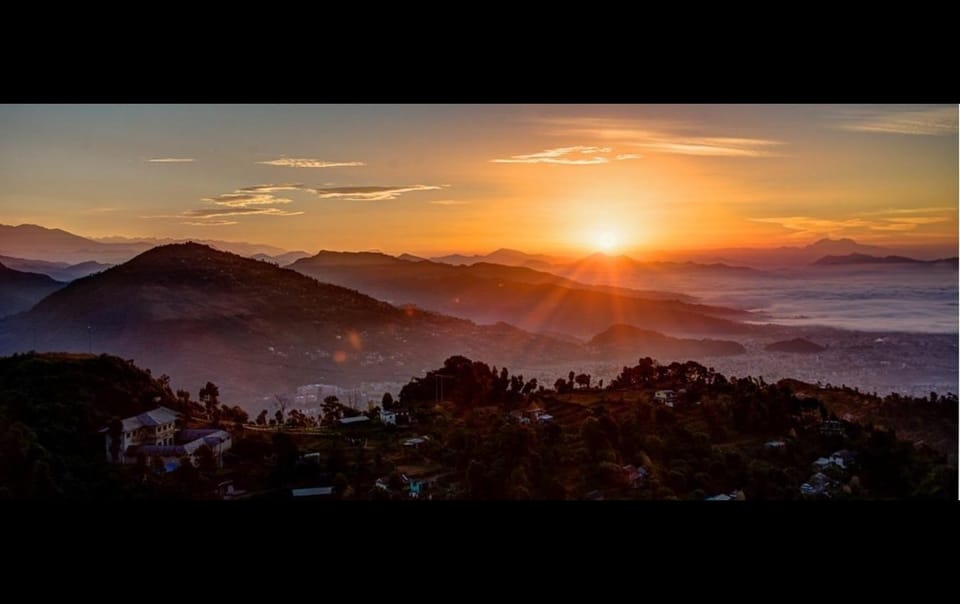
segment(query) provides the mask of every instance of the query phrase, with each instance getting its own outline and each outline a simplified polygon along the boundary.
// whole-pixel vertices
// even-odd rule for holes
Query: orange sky
[[[581,254],[604,249],[620,253],[647,254],[660,250],[739,246],[802,245],[827,236],[888,245],[957,242],[958,150],[956,106],[530,105],[274,106],[55,106],[0,107],[0,223],[33,223],[90,236],[145,236],[249,241],[308,251],[377,249],[390,253],[484,253],[503,246],[534,252]]]

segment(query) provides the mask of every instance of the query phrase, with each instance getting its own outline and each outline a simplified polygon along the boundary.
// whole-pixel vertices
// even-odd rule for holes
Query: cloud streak
[[[257,162],[258,164],[296,168],[322,168],[349,167],[366,166],[365,162],[355,161],[329,161],[311,158],[281,158],[277,159]]]
[[[206,221],[185,221],[180,224],[195,226],[225,226],[238,224],[238,221],[222,220],[210,220]]]
[[[782,156],[773,149],[786,143],[780,141],[756,138],[709,136],[691,132],[694,128],[686,123],[657,121],[656,125],[642,121],[583,117],[579,118],[554,118],[541,121],[551,127],[549,134],[555,135],[587,137],[594,140],[610,141],[651,152],[709,157],[724,157],[753,158]],[[635,159],[634,154],[622,154],[616,159]]]
[[[560,147],[529,154],[515,155],[505,158],[490,159],[490,163],[526,164],[587,165],[607,164],[613,161],[618,161],[634,159],[639,159],[641,155],[629,153],[610,156],[611,147],[581,146]]]
[[[958,110],[956,106],[950,107],[929,107],[912,110],[874,110],[868,111],[863,115],[851,119],[847,116],[847,121],[838,127],[850,131],[872,133],[929,136],[951,135],[958,133]]]
[[[288,211],[277,208],[224,207],[217,208],[204,208],[188,210],[180,214],[178,217],[191,218],[208,218],[234,216],[266,215],[273,216],[292,216],[301,215],[305,212],[299,211]]]
[[[471,203],[470,201],[460,200],[433,200],[428,202],[430,204],[447,206],[466,205]]]
[[[204,198],[203,201],[213,203],[222,206],[238,208],[259,205],[290,204],[292,200],[285,198],[279,198],[270,194],[252,193],[238,193],[223,194],[213,198]]]
[[[193,158],[152,158],[145,160],[149,163],[191,163],[197,161]]]
[[[752,218],[747,219],[753,222],[775,224],[795,232],[790,235],[796,237],[815,235],[839,236],[853,233],[885,232],[907,233],[914,231],[920,226],[948,222],[955,217],[950,215],[918,216],[908,216],[903,214],[914,212],[919,213],[928,212],[932,209],[904,210],[889,210],[887,217],[879,217],[877,212],[871,212],[844,219],[832,219],[803,216]]]
[[[308,188],[301,183],[281,183],[277,184],[268,184],[243,187],[236,190],[237,193],[270,193],[291,190],[300,190]]]
[[[774,157],[780,155],[771,149],[782,142],[770,140],[723,137],[652,137],[649,141],[631,143],[635,146],[650,151],[674,154],[717,157]]]
[[[322,199],[340,199],[348,201],[378,201],[395,199],[404,194],[411,192],[442,189],[440,186],[419,184],[406,186],[349,186],[308,189]]]

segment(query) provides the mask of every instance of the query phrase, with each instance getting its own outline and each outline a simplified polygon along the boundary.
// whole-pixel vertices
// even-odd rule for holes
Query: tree
[[[591,380],[591,375],[582,373],[575,376],[575,380],[578,385],[582,388],[589,388]]]
[[[387,392],[383,394],[381,403],[381,407],[385,410],[391,410],[394,405],[394,400],[391,393]]]
[[[163,475],[165,472],[165,465],[161,457],[157,456],[151,456],[149,463],[149,467],[155,474],[159,475]]]
[[[559,378],[555,381],[554,388],[558,393],[562,393],[566,391],[567,382],[563,378]]]
[[[205,444],[197,449],[195,454],[198,460],[198,467],[200,471],[205,474],[211,474],[216,472],[218,466],[216,458],[211,448]]]
[[[198,396],[200,401],[204,406],[208,415],[213,416],[219,404],[219,388],[213,383],[208,381],[204,387],[200,389]]]
[[[256,424],[261,426],[266,424],[267,420],[267,410],[263,409],[257,417],[256,420]]]
[[[123,433],[123,426],[122,422],[119,418],[115,417],[110,423],[108,427],[108,435],[110,436],[111,440],[109,449],[114,463],[118,463],[120,460],[120,455],[121,441]]]
[[[286,410],[289,406],[290,402],[288,398],[282,395],[275,395],[273,406],[277,409],[275,416],[278,426],[282,427],[283,422]]]

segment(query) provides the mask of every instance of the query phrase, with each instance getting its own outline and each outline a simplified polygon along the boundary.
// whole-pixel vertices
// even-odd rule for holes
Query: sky
[[[503,247],[539,253],[578,254],[602,251],[640,255],[666,250],[803,245],[827,236],[883,245],[956,244],[958,231],[958,106],[818,105],[0,105],[0,224],[39,224],[90,237],[109,236],[212,239],[270,244],[289,250],[377,250],[398,254],[484,253]]]

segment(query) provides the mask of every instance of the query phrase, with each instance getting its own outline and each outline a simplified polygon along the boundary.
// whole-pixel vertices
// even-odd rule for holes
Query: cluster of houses
[[[523,410],[514,410],[509,413],[507,419],[521,424],[542,423],[553,422],[554,417],[535,405]]]
[[[855,459],[855,453],[845,449],[834,452],[828,457],[820,457],[811,464],[818,470],[799,488],[802,495],[813,497],[831,497],[843,488],[842,482],[824,473],[828,468],[834,468],[842,474],[849,470]]]
[[[114,463],[135,464],[139,458],[160,458],[167,472],[177,469],[183,457],[189,458],[196,466],[198,451],[203,445],[209,448],[218,465],[222,466],[223,454],[232,447],[231,435],[226,431],[218,429],[176,429],[176,423],[178,416],[177,412],[165,407],[158,408],[121,420],[122,427],[118,436],[114,436],[109,426],[100,430],[105,436],[105,447],[107,459]],[[114,442],[115,438],[119,439],[118,447]],[[119,451],[118,455],[114,456],[114,451]]]

